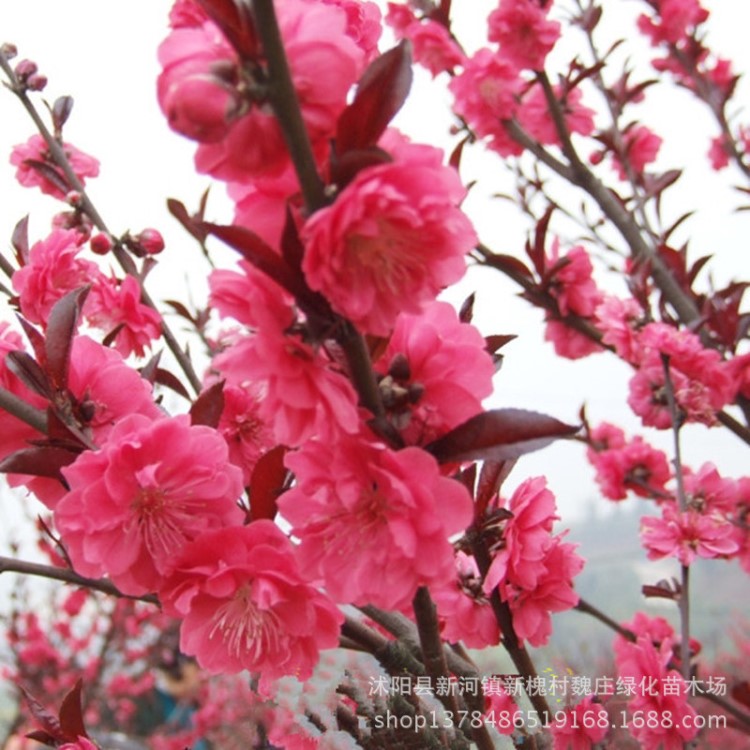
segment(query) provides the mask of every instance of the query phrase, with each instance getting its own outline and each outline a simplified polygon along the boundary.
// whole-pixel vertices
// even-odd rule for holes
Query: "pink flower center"
[[[186,541],[183,531],[184,523],[184,514],[180,512],[180,505],[170,501],[167,493],[159,487],[141,487],[131,507],[136,517],[139,532],[147,548],[155,560],[174,552]]]
[[[251,597],[250,584],[246,583],[239,587],[232,599],[218,607],[212,619],[212,627],[208,638],[220,635],[230,655],[239,658],[244,655],[254,662],[280,650],[279,618],[273,611],[260,609]]]

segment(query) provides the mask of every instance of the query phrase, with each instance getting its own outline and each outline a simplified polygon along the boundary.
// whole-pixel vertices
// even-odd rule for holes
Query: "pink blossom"
[[[551,246],[546,262],[547,269],[557,268],[548,280],[550,294],[556,299],[559,311],[562,316],[573,314],[585,317],[592,316],[602,297],[593,278],[593,267],[587,252],[582,246],[576,246],[560,257],[559,242],[556,238]]]
[[[348,378],[329,361],[322,350],[317,350],[297,335],[290,335],[268,328],[263,328],[256,333],[241,338],[231,347],[214,358],[213,364],[228,380],[230,384],[254,382],[264,393],[257,415],[272,427],[275,441],[290,446],[297,446],[316,436],[324,440],[336,440],[342,434],[353,434],[360,427],[356,393]]]
[[[556,355],[573,360],[579,359],[602,351],[602,347],[593,339],[579,332],[565,323],[551,318],[547,318],[545,328],[545,340],[553,343]]]
[[[366,52],[346,32],[358,33],[345,8],[337,4],[298,0],[287,0],[276,9],[295,88],[299,96],[303,119],[313,144],[333,136],[338,116],[346,105],[347,94],[363,70]],[[248,101],[231,125],[225,137],[218,141],[201,143],[196,154],[196,165],[199,171],[229,182],[246,181],[248,177],[279,175],[288,164],[288,156],[278,122],[267,106],[259,107]],[[231,49],[225,58],[224,66],[236,70],[238,64]],[[359,43],[371,44],[360,36]],[[177,29],[173,34],[185,32]]]
[[[653,45],[664,44],[677,44],[685,40],[694,29],[708,18],[709,13],[700,6],[698,0],[659,0],[655,3],[659,18],[653,18],[643,14],[638,18],[638,27],[640,31],[649,37]]]
[[[665,323],[649,323],[643,329],[638,339],[640,368],[631,380],[628,404],[642,419],[645,425],[666,429],[671,425],[672,417],[669,411],[664,368],[662,354],[668,358],[670,376],[678,409],[686,420],[712,425],[716,420],[716,413],[735,396],[735,387],[731,372],[731,366],[721,360],[720,354],[714,350],[704,348],[696,334],[686,330],[679,330]]]
[[[601,302],[597,306],[595,310],[595,319],[597,327],[603,332],[602,339],[603,343],[614,347],[616,353],[627,362],[635,363],[638,351],[637,340],[638,329],[645,321],[645,314],[640,304],[633,298],[622,299],[604,294]]]
[[[189,541],[212,528],[237,525],[242,519],[235,503],[242,490],[240,470],[228,463],[227,446],[218,433],[205,426],[190,426],[188,416],[154,419],[135,414],[122,419],[110,432],[107,442],[97,451],[84,451],[74,463],[62,470],[71,491],[59,501],[55,510],[55,520],[74,566],[81,575],[96,577],[107,574],[122,592],[137,595],[157,590],[176,553]]]
[[[503,535],[504,544],[501,550],[496,554],[488,571],[483,586],[484,590],[487,594],[507,579],[511,579],[519,586],[525,588],[534,588],[538,580],[545,572],[544,560],[552,543],[551,531],[554,523],[556,507],[555,498],[548,488],[544,477],[536,477],[525,481],[516,489],[506,505],[512,515],[505,527]]]
[[[36,134],[31,136],[26,143],[15,146],[11,154],[10,163],[17,168],[16,178],[23,187],[39,187],[42,192],[63,201],[71,188],[66,178],[49,153],[46,143],[41,135]],[[86,177],[96,177],[99,173],[99,162],[70,144],[62,142],[61,146],[73,171],[84,186]],[[45,165],[45,172],[39,171],[33,165],[34,161]],[[50,172],[56,175],[54,181],[45,175]]]
[[[712,167],[715,171],[719,171],[725,168],[729,165],[729,149],[725,136],[721,135],[713,138],[708,153],[708,157]]]
[[[651,163],[656,159],[662,142],[661,138],[644,125],[637,125],[627,130],[624,135],[623,142],[626,162],[636,178],[642,175],[646,165]],[[628,179],[627,170],[621,159],[617,155],[613,154],[614,165],[621,180]]]
[[[234,223],[249,228],[273,248],[279,248],[289,205],[295,205],[300,201],[295,199],[300,189],[294,169],[290,163],[279,175],[272,177],[260,177],[251,181],[233,182],[228,185],[229,196],[235,203]]]
[[[59,745],[57,750],[99,750],[99,747],[87,737],[79,736],[75,742],[70,742]]]
[[[434,302],[420,315],[401,314],[397,319],[393,334],[384,353],[374,367],[381,376],[380,387],[390,417],[408,444],[426,445],[481,411],[481,401],[491,394],[494,365],[486,350],[484,338],[473,326],[460,322],[453,306],[443,302]]]
[[[69,292],[84,286],[99,278],[101,274],[96,264],[78,257],[84,239],[77,231],[55,229],[47,238],[36,243],[30,248],[28,263],[15,272],[13,276],[13,286],[18,295],[22,314],[31,322],[45,324],[53,305]]]
[[[717,515],[705,515],[692,509],[680,513],[674,504],[667,504],[662,509],[662,518],[646,517],[641,520],[641,539],[650,559],[658,559],[668,556],[675,556],[683,566],[689,565],[698,557],[706,559],[729,556],[738,551],[738,546],[733,537],[734,527],[726,520]]]
[[[322,578],[329,594],[337,601],[399,609],[407,608],[419,586],[441,582],[455,575],[450,536],[465,529],[471,521],[472,502],[465,488],[455,480],[442,477],[437,462],[427,453],[418,448],[409,447],[397,452],[363,438],[345,437],[334,445],[313,440],[286,458],[287,466],[297,475],[297,485],[279,499],[280,512],[292,526],[292,533],[301,540],[299,554],[302,568]]]
[[[583,569],[584,561],[575,551],[576,545],[561,542],[561,536],[553,538],[553,545],[547,550],[543,563],[545,571],[537,580],[533,589],[524,589],[510,583],[505,584],[501,593],[503,599],[508,601],[513,617],[514,629],[520,639],[528,640],[529,644],[535,647],[543,646],[548,642],[552,632],[550,613],[565,611],[575,606],[580,599],[573,589],[573,579]]]
[[[303,681],[309,678],[318,659],[320,650],[338,645],[339,627],[344,618],[333,603],[305,581],[295,560],[293,545],[271,521],[257,521],[247,526],[207,531],[183,548],[174,561],[173,571],[158,592],[167,613],[182,620],[180,646],[185,653],[196,656],[200,665],[212,673],[235,673],[244,669],[260,673],[264,682],[286,675],[293,675]]]
[[[554,750],[591,750],[594,743],[601,742],[609,730],[610,722],[607,710],[590,695],[581,699],[575,706],[565,709],[565,718],[555,715],[555,720],[550,726],[554,741]]]
[[[509,693],[506,686],[496,678],[488,678],[483,684],[485,708],[484,713],[488,723],[501,735],[511,735],[516,731],[516,727],[524,722],[520,710],[514,699]]]
[[[549,3],[545,9],[535,0],[500,0],[499,7],[492,12],[488,19],[489,28],[488,35],[489,40],[500,44],[500,54],[518,69],[543,70],[546,56],[554,46],[560,35],[560,23],[546,19]]]
[[[78,336],[73,340],[68,376],[68,392],[57,392],[56,399],[57,406],[69,414],[75,425],[96,444],[100,445],[104,443],[115,424],[130,414],[140,414],[153,419],[163,414],[154,403],[151,385],[132,368],[127,366],[119,354],[85,336]],[[48,508],[53,509],[61,497],[66,493],[59,480],[49,478],[10,474],[7,479],[11,486],[24,485],[38,497]],[[33,438],[39,439],[40,435],[29,428],[31,434],[26,440]],[[38,403],[36,398],[31,403]]]
[[[630,711],[653,712],[653,716],[662,717],[669,713],[673,721],[643,722],[642,726],[630,725],[630,732],[645,750],[681,750],[685,742],[695,737],[698,731],[694,719],[697,713],[687,701],[687,692],[682,678],[678,672],[668,666],[672,658],[672,642],[668,637],[656,646],[650,636],[639,636],[634,644],[618,636],[615,645],[616,660],[619,674],[623,677],[632,679],[640,687],[629,703]],[[672,688],[665,691],[664,684],[672,684]]]
[[[442,153],[437,149],[403,143],[395,143],[393,162],[363,169],[341,192],[333,204],[316,212],[304,226],[302,236],[306,249],[302,267],[309,285],[326,296],[333,308],[366,332],[384,336],[389,334],[399,312],[418,313],[446,286],[460,279],[465,270],[465,256],[476,242],[476,235],[468,219],[457,207],[466,193],[454,169],[442,165]]]
[[[271,427],[260,415],[262,400],[260,390],[251,386],[241,387],[226,384],[223,390],[224,406],[218,426],[219,431],[227,442],[229,449],[229,460],[243,471],[243,485],[248,486],[255,465],[261,456],[275,444]]]
[[[369,65],[379,54],[378,45],[382,32],[381,10],[375,3],[368,0],[322,0],[324,3],[335,6],[343,10],[346,16],[346,33],[364,53],[364,62]]]
[[[157,81],[157,90],[160,107],[174,130],[189,138],[203,142],[218,142],[228,134],[232,122],[240,113],[241,101],[234,82],[234,52],[215,25],[207,19],[201,23],[198,16],[173,27],[173,31],[159,47],[158,56],[163,69]]]
[[[638,436],[627,441],[622,431],[606,423],[602,423],[591,432],[592,444],[587,451],[587,457],[596,470],[596,480],[600,487],[604,496],[612,500],[624,500],[629,490],[642,497],[659,497],[666,494],[665,486],[671,477],[671,473],[666,455],[662,451],[655,449]]]
[[[192,27],[198,27],[210,19],[196,0],[175,0],[169,12],[169,23],[171,28]]]
[[[535,83],[525,95],[518,111],[518,120],[527,132],[542,144],[560,145],[560,138],[541,85]],[[567,130],[571,133],[583,135],[590,135],[594,129],[594,111],[580,103],[584,93],[579,87],[566,92],[564,98],[561,86],[554,86],[554,93],[561,106],[563,116]]]
[[[482,581],[474,558],[458,550],[455,557],[456,575],[443,584],[437,584],[431,588],[431,595],[436,604],[441,621],[441,634],[443,639],[451,643],[461,642],[469,648],[483,648],[497,644],[501,638],[497,622],[487,597],[482,590]]]
[[[433,78],[443,72],[451,72],[463,63],[466,58],[459,46],[452,38],[445,26],[437,22],[426,19],[410,26],[405,30],[404,35],[412,44],[414,60],[429,71]]]
[[[742,479],[737,481],[722,477],[713,463],[707,462],[702,465],[698,471],[693,471],[688,467],[684,467],[683,474],[684,485],[690,506],[701,512],[731,515],[736,509],[742,497],[742,491],[745,486]]]
[[[523,148],[508,135],[504,123],[516,116],[517,104],[516,99],[524,86],[515,67],[493,51],[485,48],[478,51],[464,62],[464,70],[450,81],[449,88],[455,99],[454,109],[470,126],[479,138],[488,139],[487,146],[504,157],[522,154]]]
[[[85,315],[91,324],[106,331],[108,335],[114,333],[114,345],[116,350],[126,357],[133,353],[140,357],[144,356],[145,350],[151,342],[159,338],[162,332],[161,317],[158,312],[151,307],[141,302],[142,289],[139,283],[133,276],[127,275],[121,280],[100,276],[92,288],[84,309]]]

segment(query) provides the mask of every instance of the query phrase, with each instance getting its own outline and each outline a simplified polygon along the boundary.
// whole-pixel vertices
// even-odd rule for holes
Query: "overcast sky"
[[[207,271],[193,242],[167,214],[164,199],[175,196],[193,208],[208,182],[192,170],[193,145],[168,131],[155,98],[156,48],[166,32],[167,0],[131,0],[130,4],[93,0],[24,0],[0,5],[0,40],[17,44],[20,57],[33,58],[50,81],[46,97],[71,94],[76,102],[65,138],[102,161],[101,176],[90,183],[90,194],[114,232],[155,226],[166,235],[168,248],[163,258],[164,272],[154,274],[149,285],[158,300],[181,294],[184,268],[190,267],[199,289]],[[632,434],[640,426],[623,402],[629,370],[605,354],[577,363],[559,361],[542,339],[541,314],[514,298],[515,287],[490,271],[473,272],[449,297],[457,303],[471,290],[479,290],[477,323],[484,333],[520,333],[519,340],[507,347],[506,363],[498,378],[493,404],[538,409],[572,422],[585,401],[593,423],[604,419],[619,422]],[[719,252],[725,259],[716,266],[716,277],[725,282],[730,276],[750,277],[750,250],[742,217],[731,214],[735,195],[722,187],[729,179],[710,173],[705,158],[711,127],[709,119],[694,110],[681,110],[688,98],[680,92],[651,102],[646,120],[651,124],[669,123],[659,167],[688,167],[680,205],[666,205],[675,215],[698,206],[702,215],[686,227],[682,240],[689,236],[696,255]],[[50,199],[16,186],[7,158],[12,146],[29,138],[31,125],[10,93],[0,92],[0,243],[6,248],[14,224],[23,214],[31,212],[32,240],[43,237],[57,205]],[[465,177],[482,179],[467,205],[484,241],[502,252],[521,252],[526,227],[512,207],[487,197],[503,188],[501,160],[478,149],[466,158]],[[547,473],[565,514],[577,514],[597,493],[580,445],[560,445],[523,460],[515,471],[510,485],[534,474]],[[710,39],[741,68],[748,66],[746,31],[750,15],[744,3],[716,0],[705,4],[716,12]],[[685,440],[685,456],[695,465],[711,459],[735,476],[747,467],[735,437],[698,427]],[[451,120],[432,104],[445,98],[421,76],[417,93],[401,121],[416,139],[432,141],[443,135]],[[484,0],[454,6],[472,8],[456,21],[458,35],[477,47],[480,9],[493,6]],[[605,10],[619,13],[609,31],[633,37],[632,10],[640,6],[636,0],[608,1]],[[225,221],[231,216],[218,184],[211,204],[214,218]]]

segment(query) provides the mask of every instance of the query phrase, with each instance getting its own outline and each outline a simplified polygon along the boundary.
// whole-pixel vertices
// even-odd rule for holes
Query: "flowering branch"
[[[89,216],[96,227],[106,234],[111,235],[102,217],[88,196],[83,185],[71,166],[60,144],[47,127],[16,77],[3,52],[0,49],[0,67],[10,81],[9,89],[16,95],[31,118],[40,134],[44,140],[55,163],[62,171],[71,188],[79,194],[81,209]],[[183,350],[166,322],[162,319],[161,324],[162,334],[168,347],[174,356],[195,392],[200,393],[201,383],[189,358]],[[123,270],[138,281],[141,289],[141,297],[144,304],[153,309],[157,309],[156,305],[146,290],[131,258],[118,241],[111,250]]]

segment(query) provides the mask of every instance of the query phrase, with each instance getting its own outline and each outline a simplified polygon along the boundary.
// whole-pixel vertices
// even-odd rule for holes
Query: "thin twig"
[[[151,604],[160,605],[158,598],[152,594],[140,596],[129,595],[122,592],[110,581],[106,579],[93,579],[82,576],[70,569],[57,567],[0,556],[0,574],[7,572],[13,572],[65,582],[101,592],[119,598],[146,602]]]

